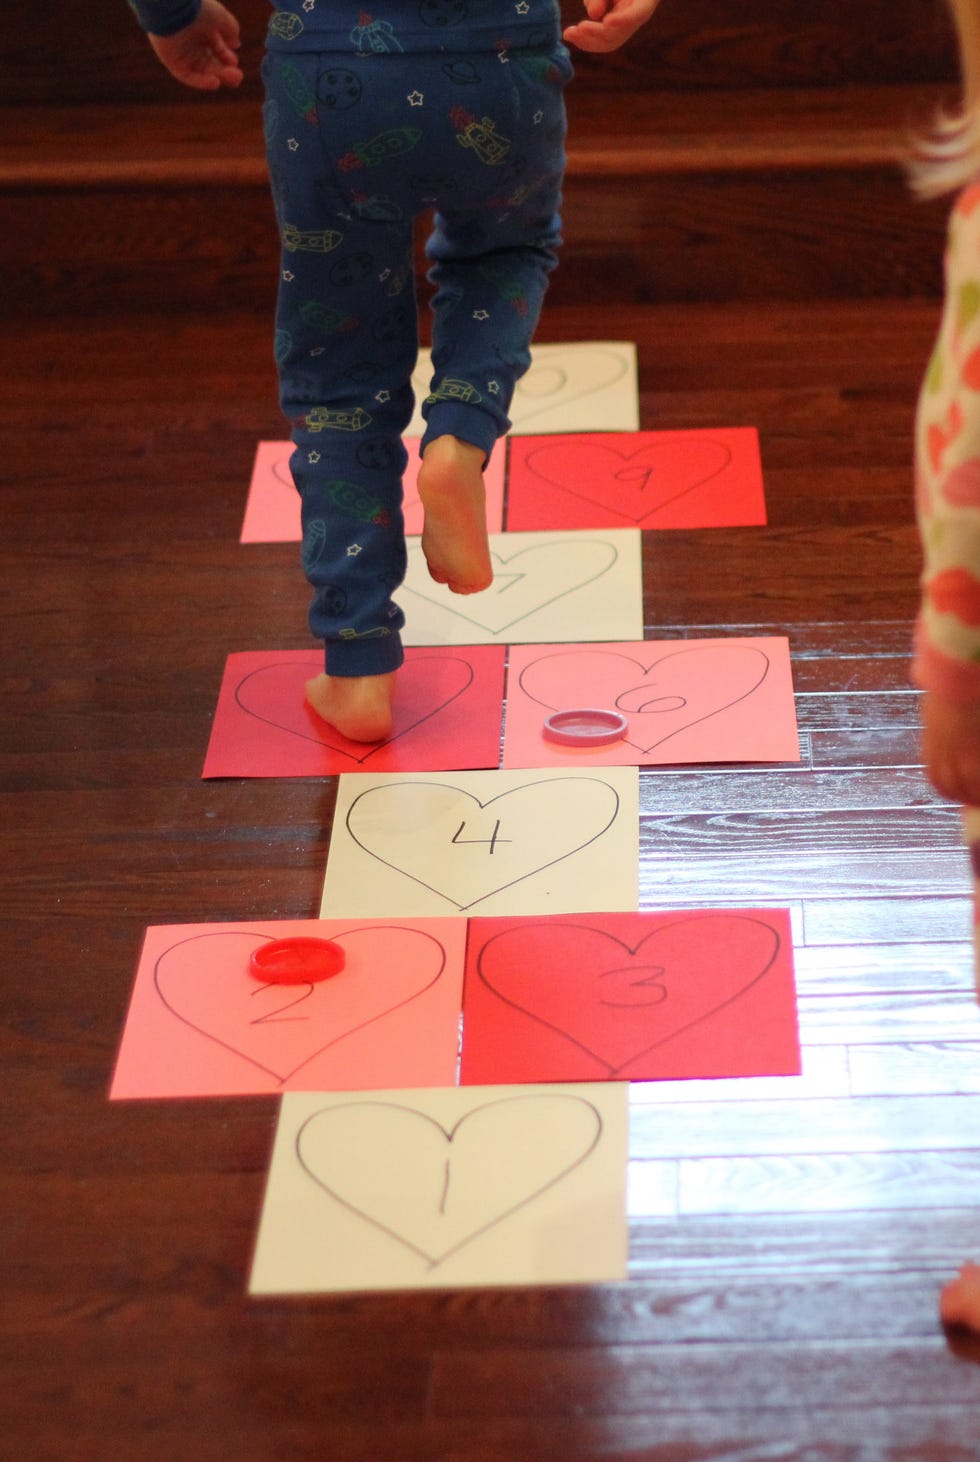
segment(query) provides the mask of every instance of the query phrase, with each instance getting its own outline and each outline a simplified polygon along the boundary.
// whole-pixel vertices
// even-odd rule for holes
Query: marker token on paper
[[[625,716],[615,711],[595,708],[577,708],[552,712],[544,721],[542,731],[544,738],[558,744],[581,747],[596,747],[611,744],[623,738],[628,730],[628,722]]]
[[[314,937],[294,936],[271,941],[256,948],[250,955],[249,968],[252,975],[266,984],[303,984],[319,982],[340,973],[345,965],[345,954],[341,946],[333,941]]]

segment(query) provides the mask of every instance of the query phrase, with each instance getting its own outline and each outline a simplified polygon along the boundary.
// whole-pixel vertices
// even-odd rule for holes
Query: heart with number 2
[[[780,919],[755,912],[696,912],[664,916],[640,915],[617,926],[624,936],[658,922],[647,935],[628,939],[588,921],[545,919],[520,925],[512,923],[487,939],[475,956],[480,1018],[467,1007],[465,1029],[476,1037],[464,1043],[463,1076],[466,1083],[493,1081],[499,1052],[506,1052],[508,1080],[554,1080],[592,1078],[600,1067],[606,1077],[657,1075],[655,1051],[703,1024],[709,1060],[751,1044],[754,1031],[741,1025],[736,1005],[769,972],[783,947]],[[728,1011],[725,1024],[715,1018]]]
[[[314,984],[276,985],[259,982],[249,973],[249,958],[270,936],[238,930],[216,931],[182,940],[159,956],[154,969],[154,983],[161,1000],[174,1017],[206,1039],[231,1052],[269,1078],[272,1087],[285,1085],[317,1056],[423,994],[439,979],[446,962],[445,950],[426,931],[397,926],[354,928],[330,937],[345,950],[345,968],[338,976]]]

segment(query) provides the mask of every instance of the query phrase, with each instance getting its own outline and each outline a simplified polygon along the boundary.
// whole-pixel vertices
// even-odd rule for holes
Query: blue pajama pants
[[[267,53],[264,63],[266,145],[282,250],[275,341],[282,408],[292,427],[291,469],[302,501],[302,561],[313,591],[309,628],[325,645],[325,668],[333,676],[381,674],[401,665],[404,616],[391,597],[405,577],[406,557],[401,500],[406,454],[402,438],[413,412],[412,375],[418,354],[418,316],[414,285],[413,236],[416,218],[434,212],[433,230],[426,247],[433,286],[433,384],[422,409],[427,428],[422,444],[448,433],[489,452],[506,428],[515,383],[530,363],[530,346],[558,245],[565,128],[563,89],[572,72],[564,46],[472,52],[462,43],[450,53]]]

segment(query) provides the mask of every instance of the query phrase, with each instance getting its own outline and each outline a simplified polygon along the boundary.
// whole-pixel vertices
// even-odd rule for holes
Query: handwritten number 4
[[[491,838],[465,838],[461,836],[466,826],[465,819],[460,825],[452,839],[452,844],[485,844],[489,849],[490,855],[494,853],[498,842],[511,842],[512,840],[499,838],[500,822],[498,818],[494,825],[493,832]]]

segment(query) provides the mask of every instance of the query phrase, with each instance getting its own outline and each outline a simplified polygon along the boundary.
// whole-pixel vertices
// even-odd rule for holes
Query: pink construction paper
[[[640,1080],[800,1074],[801,1070],[789,912],[781,909],[745,910],[471,919],[467,944],[461,1076],[462,1085],[607,1080]]]
[[[111,1098],[188,1097],[274,1093],[290,1090],[332,1090],[455,1085],[465,925],[465,920],[337,920],[157,926],[147,929],[110,1094]],[[322,937],[339,942],[347,957],[343,972],[320,983],[294,986],[263,984],[249,973],[249,956],[263,942],[294,935]]]
[[[800,758],[788,640],[782,637],[734,637],[587,645],[512,645],[509,655],[503,766],[508,767],[655,765],[734,762],[797,762]],[[544,738],[542,725],[551,712],[584,707],[615,710],[626,716],[628,729],[622,741],[592,749],[557,745]]]
[[[356,743],[339,734],[312,711],[305,700],[305,682],[323,670],[322,651],[242,652],[228,656],[202,776],[206,778],[316,776],[355,772],[456,770],[495,767],[499,764],[505,647],[489,646],[408,648],[395,682],[393,733],[384,743]]]
[[[299,542],[301,537],[300,506],[289,465],[293,447],[289,441],[258,443],[240,538],[241,543],[282,542]],[[417,535],[422,533],[422,510],[417,491],[417,478],[420,461],[418,450],[420,438],[404,438],[409,460],[403,480],[405,535]],[[505,460],[505,449],[501,444],[492,456],[485,473],[488,532],[500,532],[502,524]]]
[[[756,428],[708,428],[690,430],[576,434],[510,438],[506,527],[509,531],[637,526],[643,529],[765,525],[766,513],[758,436]]]

